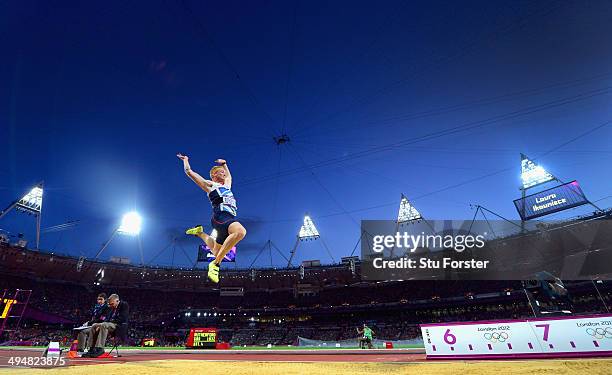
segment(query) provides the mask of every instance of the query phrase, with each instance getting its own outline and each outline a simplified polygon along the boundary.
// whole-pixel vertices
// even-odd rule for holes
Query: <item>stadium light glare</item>
[[[135,236],[139,235],[141,230],[142,220],[141,216],[136,212],[128,212],[123,216],[121,224],[117,231],[120,234],[124,235]]]
[[[527,189],[550,181],[555,180],[555,177],[547,171],[541,166],[537,164],[531,160],[526,156],[522,154],[521,161],[521,173],[522,189]]]
[[[104,278],[105,274],[105,270],[102,266],[102,268],[99,268],[99,269],[96,273],[94,281],[94,284],[99,286],[101,282]]]

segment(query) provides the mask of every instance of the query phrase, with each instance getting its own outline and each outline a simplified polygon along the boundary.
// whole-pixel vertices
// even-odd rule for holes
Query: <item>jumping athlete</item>
[[[217,284],[219,281],[219,267],[225,255],[240,241],[246,236],[246,230],[236,219],[237,212],[236,201],[231,190],[232,178],[225,160],[221,159],[216,160],[217,165],[210,170],[210,176],[211,180],[207,180],[191,169],[188,157],[179,153],[177,157],[183,161],[185,173],[201,188],[206,192],[211,203],[213,210],[211,221],[212,227],[217,232],[216,239],[205,233],[201,225],[188,229],[185,234],[194,235],[202,239],[216,258],[208,265],[208,278]]]

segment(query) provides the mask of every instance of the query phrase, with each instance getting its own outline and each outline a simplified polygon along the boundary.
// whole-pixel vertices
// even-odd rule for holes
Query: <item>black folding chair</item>
[[[128,329],[128,323],[122,323],[111,333],[111,337],[113,341],[113,346],[108,354],[111,355],[113,350],[117,352],[117,357],[121,357],[118,350],[118,346],[127,343]]]

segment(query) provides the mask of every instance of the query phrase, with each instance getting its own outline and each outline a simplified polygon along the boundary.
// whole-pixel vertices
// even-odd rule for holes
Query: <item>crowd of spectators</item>
[[[294,272],[279,270],[234,272],[220,285],[239,288],[239,293],[229,296],[201,282],[197,277],[181,281],[184,289],[168,289],[164,283],[129,285],[114,283],[114,276],[121,271],[108,272],[110,276],[96,285],[83,275],[78,282],[74,276],[58,275],[46,268],[42,271],[17,274],[9,267],[22,267],[19,258],[38,262],[46,257],[36,254],[16,254],[9,263],[7,252],[0,261],[0,289],[12,291],[18,288],[32,290],[29,307],[73,322],[60,324],[25,318],[17,332],[9,338],[14,341],[25,341],[43,345],[50,341],[68,341],[74,338],[72,328],[88,320],[98,293],[117,294],[130,305],[129,342],[138,346],[143,338],[155,338],[160,345],[183,346],[190,327],[218,327],[220,339],[236,345],[295,345],[300,337],[325,341],[349,340],[356,337],[356,328],[366,321],[380,339],[395,340],[419,339],[419,323],[525,318],[534,315],[520,281],[415,281],[369,282],[361,279],[359,272],[343,266],[313,268],[303,277]],[[612,301],[612,282],[566,282],[572,305],[572,311],[581,314],[606,312]],[[47,258],[46,263],[73,265],[67,259],[50,262]],[[120,276],[119,280],[129,280],[132,276]],[[5,331],[0,343],[9,339]]]
[[[140,345],[143,338],[155,338],[158,345],[183,346],[189,329],[195,326],[213,326],[219,329],[219,339],[235,345],[296,345],[299,337],[325,341],[353,340],[356,336],[355,328],[367,321],[378,338],[388,340],[411,340],[420,338],[419,323],[523,318],[533,316],[530,307],[523,295],[504,289],[492,303],[488,299],[474,298],[483,294],[466,294],[463,288],[458,296],[437,286],[434,295],[427,298],[421,290],[415,293],[419,299],[427,299],[429,303],[416,306],[402,301],[414,288],[407,282],[398,284],[388,284],[389,289],[400,295],[394,301],[388,297],[392,292],[380,294],[380,300],[375,295],[383,290],[379,283],[370,290],[362,285],[358,289],[364,293],[353,300],[348,296],[343,296],[354,305],[328,309],[322,314],[320,307],[322,300],[316,300],[306,309],[278,311],[262,308],[270,302],[261,300],[259,309],[223,310],[209,304],[224,298],[219,296],[207,301],[205,297],[209,292],[201,294],[191,292],[184,295],[153,290],[110,289],[106,292],[117,293],[132,306],[129,334],[130,345]],[[50,341],[68,341],[74,338],[72,328],[88,319],[99,288],[74,285],[56,284],[48,282],[33,290],[30,305],[34,308],[71,319],[75,324],[50,325],[26,319],[12,340],[29,342],[35,345],[44,345]],[[604,283],[598,293],[589,287],[589,283],[578,283],[567,286],[573,292],[571,296],[576,313],[591,313],[606,312],[601,297],[609,304],[612,299],[612,288]],[[184,312],[205,309],[219,312],[218,317],[203,319],[186,319]],[[338,295],[346,293],[343,288],[333,288]],[[324,298],[333,298],[331,291],[325,291]],[[369,304],[363,305],[358,304],[372,298]],[[399,294],[399,284],[403,286],[404,292]],[[389,309],[389,302],[395,302],[394,308]],[[461,297],[461,303],[457,302],[457,297]],[[483,288],[489,293],[489,288]]]

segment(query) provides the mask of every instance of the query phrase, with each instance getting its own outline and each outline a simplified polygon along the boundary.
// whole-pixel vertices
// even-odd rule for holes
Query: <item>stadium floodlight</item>
[[[402,193],[398,215],[397,222],[399,224],[416,221],[422,219],[422,215],[419,212],[409,201]]]
[[[141,216],[136,212],[128,212],[123,216],[121,224],[117,230],[118,233],[124,235],[135,236],[139,235],[141,230],[142,220]]]
[[[141,264],[144,264],[142,251],[142,247],[140,239],[140,234],[142,223],[142,218],[137,212],[133,211],[125,214],[122,219],[121,223],[112,234],[110,238],[106,241],[96,255],[94,259],[97,259],[108,246],[114,238],[116,234],[131,236],[138,236],[138,242],[141,258]]]
[[[39,248],[41,229],[41,220],[42,212],[43,194],[44,190],[42,181],[29,190],[30,191],[20,198],[12,202],[7,208],[0,212],[0,219],[7,215],[13,208],[20,212],[36,216],[36,248]]]
[[[556,178],[542,167],[531,160],[525,155],[521,153],[521,170],[522,190],[526,189],[551,181],[556,180]]]
[[[300,229],[298,236],[299,240],[302,240],[315,239],[320,237],[319,233],[312,220],[307,214],[304,218],[303,224]]]
[[[42,186],[35,186],[24,196],[17,202],[16,208],[22,211],[36,213],[40,213],[42,208],[43,190]]]
[[[304,241],[311,240],[316,240],[320,238],[323,245],[334,262],[335,264],[335,260],[329,249],[321,237],[314,223],[309,215],[305,215],[303,223],[296,238],[295,244],[290,253],[290,256],[288,260],[287,267],[292,267],[292,261],[295,255],[297,249],[300,243]]]

